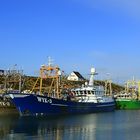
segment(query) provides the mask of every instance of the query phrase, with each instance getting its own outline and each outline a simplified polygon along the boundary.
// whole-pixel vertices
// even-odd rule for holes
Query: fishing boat
[[[8,94],[9,93],[20,93],[21,89],[22,72],[22,70],[20,70],[16,69],[15,65],[16,66],[15,64],[14,67],[11,69],[7,70],[3,70],[3,75],[1,75],[3,79],[3,83],[0,90],[0,113],[16,112],[17,112],[15,105],[14,106],[13,102],[11,102],[10,97]],[[17,85],[19,89],[17,90],[15,90],[15,86]]]
[[[15,105],[14,105],[10,99],[10,96],[6,96],[5,92],[4,94],[0,94],[0,113],[8,113],[13,112],[13,113],[17,112]],[[14,91],[13,90],[13,92],[14,92]]]
[[[125,90],[120,92],[121,93],[116,94],[115,96],[116,108],[118,109],[135,110],[140,109],[140,82],[135,81],[134,77],[133,80],[131,80],[127,81],[126,85],[125,86]]]
[[[60,70],[57,66],[52,66],[49,62],[49,66],[43,65],[41,66],[40,71],[40,75],[35,83],[35,84],[32,91],[36,90],[36,86],[39,80],[40,81],[39,92],[33,93],[25,93],[27,94],[20,93],[16,94],[12,93],[8,93],[11,98],[11,100],[15,105],[20,115],[31,115],[35,116],[40,115],[54,115],[69,114],[90,113],[99,112],[103,112],[114,111],[115,107],[115,102],[113,98],[105,95],[105,91],[103,87],[101,86],[94,86],[94,77],[95,73],[96,73],[94,68],[91,69],[91,76],[89,82],[82,86],[77,88],[71,89],[65,89],[65,91],[61,85],[61,76],[62,74]],[[51,83],[49,87],[47,88],[42,86],[45,79],[50,79]],[[43,93],[46,89],[48,93]]]

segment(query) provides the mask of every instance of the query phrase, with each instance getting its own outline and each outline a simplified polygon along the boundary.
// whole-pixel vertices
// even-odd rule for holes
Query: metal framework
[[[137,98],[140,99],[140,81],[136,81],[134,78],[134,76],[132,80],[128,80],[126,83],[125,88],[125,92],[127,93],[131,92],[132,94],[132,98]],[[138,97],[136,97],[136,96],[137,96]]]
[[[112,80],[106,80],[105,83],[105,94],[108,95],[112,96]]]
[[[13,83],[18,83],[19,85],[19,89],[18,89],[20,93],[21,91],[21,86],[22,82],[23,70],[19,70],[15,67],[18,65],[14,65],[13,69],[6,70],[4,71],[5,79],[4,89],[7,90],[9,88],[14,88],[13,85]]]
[[[39,81],[40,86],[39,87],[39,94],[42,95],[43,95],[43,94],[42,90],[47,88],[48,87],[49,89],[47,94],[49,95],[47,96],[53,96],[51,95],[53,91],[55,97],[58,98],[60,98],[60,79],[61,73],[59,67],[55,66],[54,68],[53,66],[49,64],[48,66],[44,65],[41,66],[40,71],[40,75],[36,81],[32,89],[32,93],[36,87],[36,86]],[[46,79],[50,79],[51,83],[51,84],[46,87],[43,87],[43,81]]]

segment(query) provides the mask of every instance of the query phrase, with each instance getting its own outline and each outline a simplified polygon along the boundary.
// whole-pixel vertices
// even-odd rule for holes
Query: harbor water
[[[106,113],[94,113],[90,114],[74,115],[61,116],[49,117],[31,117],[27,116],[25,117],[21,117],[17,114],[11,114],[13,113],[7,114],[1,113],[0,116],[0,140],[13,140],[17,139],[24,140],[140,140],[140,110],[131,111],[129,110],[117,110],[117,111]]]

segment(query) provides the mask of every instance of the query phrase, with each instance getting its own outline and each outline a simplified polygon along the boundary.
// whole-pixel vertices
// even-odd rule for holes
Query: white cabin
[[[95,68],[91,68],[91,74],[90,79],[88,84],[84,86],[84,84],[82,87],[73,89],[71,91],[71,95],[79,102],[97,103],[103,103],[112,102],[115,100],[111,97],[107,97],[105,94],[105,91],[103,86],[95,86],[94,83],[94,76],[96,73]]]

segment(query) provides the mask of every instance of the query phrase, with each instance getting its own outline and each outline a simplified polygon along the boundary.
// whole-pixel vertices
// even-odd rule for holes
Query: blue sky
[[[6,69],[16,64],[23,68],[26,74],[34,75],[42,63],[47,64],[48,55],[54,59],[54,63],[59,65],[66,73],[70,73],[71,71],[76,70],[80,72],[85,76],[90,72],[90,67],[95,66],[101,78],[105,78],[106,73],[110,73],[111,78],[117,81],[132,78],[133,75],[138,79],[140,79],[140,67],[139,63],[140,43],[140,0],[134,0],[132,1],[124,0],[85,0],[17,0],[0,0],[0,48],[1,52],[0,67],[2,69]]]

